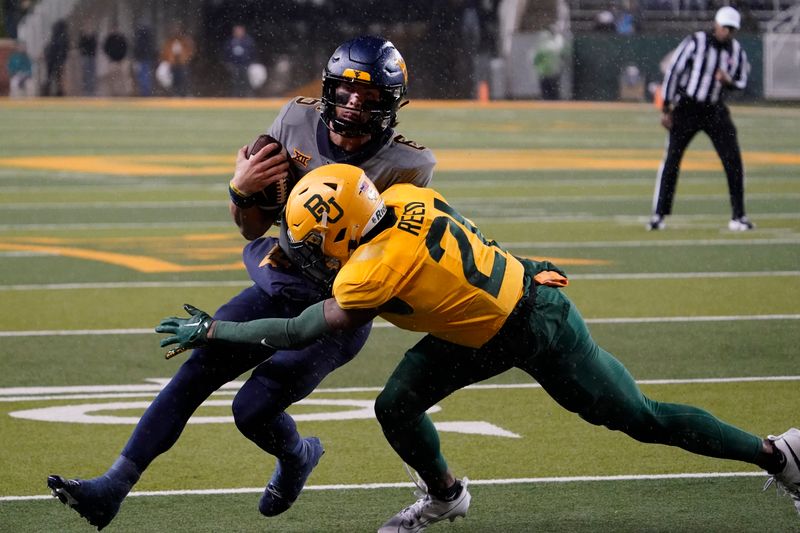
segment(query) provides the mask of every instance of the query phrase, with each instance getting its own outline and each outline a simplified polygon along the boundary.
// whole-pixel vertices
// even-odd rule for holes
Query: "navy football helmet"
[[[405,62],[396,47],[388,40],[373,36],[360,36],[344,43],[338,47],[329,60],[323,72],[321,113],[325,124],[333,131],[347,137],[358,137],[366,135],[377,135],[397,124],[396,113],[406,95],[408,78]],[[336,107],[347,107],[347,102],[337,101],[336,90],[342,83],[363,84],[367,87],[377,89],[380,95],[378,102],[365,102],[361,111],[369,112],[369,118],[363,123],[337,117]]]

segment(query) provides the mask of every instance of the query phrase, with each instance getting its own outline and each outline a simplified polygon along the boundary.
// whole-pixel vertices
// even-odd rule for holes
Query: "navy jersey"
[[[373,138],[356,152],[346,152],[331,143],[328,129],[320,118],[320,99],[297,96],[285,104],[269,129],[269,134],[278,139],[286,148],[293,168],[298,179],[315,168],[332,163],[343,163],[359,166],[370,177],[380,192],[395,184],[408,183],[422,187],[429,186],[436,161],[430,150],[404,138],[389,127],[380,137]],[[301,276],[300,272],[292,266],[282,266],[270,256],[270,252],[275,252],[276,238],[262,237],[251,242],[244,249],[244,262],[251,279],[263,290],[272,295],[281,295],[293,299],[314,301],[327,297],[319,288]]]

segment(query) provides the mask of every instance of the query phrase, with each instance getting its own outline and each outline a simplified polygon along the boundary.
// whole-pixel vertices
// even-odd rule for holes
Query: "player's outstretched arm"
[[[170,358],[189,349],[207,345],[211,341],[223,341],[239,343],[259,344],[276,349],[295,349],[306,345],[328,332],[353,329],[367,323],[378,315],[378,309],[367,309],[345,310],[340,307],[334,298],[310,306],[296,317],[287,319],[277,318],[260,319],[248,322],[236,322],[213,320],[206,313],[187,304],[183,307],[193,316],[186,318],[171,317],[165,319],[155,328],[155,332],[173,334],[160,342],[162,347],[177,344],[178,346],[168,351],[165,357]]]
[[[208,333],[214,321],[209,314],[189,304],[184,304],[184,309],[190,314],[190,318],[170,317],[163,320],[154,330],[159,333],[169,333],[173,336],[162,339],[160,343],[161,347],[177,344],[178,346],[166,352],[165,357],[169,359],[187,350],[203,346],[208,343]]]

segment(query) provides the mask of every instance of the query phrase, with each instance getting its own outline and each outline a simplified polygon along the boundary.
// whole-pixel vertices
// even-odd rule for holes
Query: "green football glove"
[[[207,313],[189,304],[184,304],[184,309],[192,316],[188,318],[171,317],[162,320],[154,330],[158,333],[169,333],[174,335],[161,340],[160,346],[164,347],[174,344],[179,344],[176,348],[171,349],[165,353],[165,358],[169,359],[187,350],[208,345],[207,334],[214,321]]]

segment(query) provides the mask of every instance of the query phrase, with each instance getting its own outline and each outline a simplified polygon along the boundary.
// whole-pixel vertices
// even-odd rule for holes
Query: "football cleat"
[[[740,217],[731,219],[728,224],[728,229],[731,231],[746,231],[753,230],[755,227],[753,223],[749,220],[747,216]]]
[[[465,476],[461,481],[461,490],[457,497],[451,501],[440,500],[429,494],[423,481],[415,481],[419,489],[414,492],[419,498],[416,502],[402,510],[381,526],[377,533],[415,533],[423,531],[432,524],[446,519],[452,522],[458,517],[465,517],[471,501],[471,496],[467,488],[468,480]]]
[[[315,437],[304,438],[303,453],[305,459],[298,465],[285,464],[278,460],[273,474],[259,502],[259,511],[266,516],[275,516],[289,509],[298,497],[311,473],[324,453],[324,449],[319,439]]]
[[[46,483],[54,496],[58,498],[62,503],[73,509],[99,531],[109,524],[119,511],[123,499],[113,496],[111,489],[107,488],[102,481],[94,480],[66,479],[57,475],[49,475]]]
[[[771,441],[776,448],[782,452],[786,460],[786,464],[781,472],[775,474],[767,480],[764,490],[774,483],[778,489],[778,493],[783,493],[787,495],[791,498],[798,513],[800,514],[800,431],[796,428],[792,428],[778,436],[769,435],[767,438]]]
[[[664,229],[665,227],[664,217],[662,215],[654,214],[646,226],[647,231],[655,231]]]

